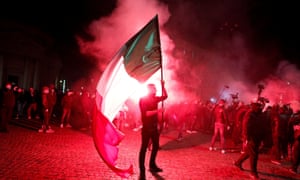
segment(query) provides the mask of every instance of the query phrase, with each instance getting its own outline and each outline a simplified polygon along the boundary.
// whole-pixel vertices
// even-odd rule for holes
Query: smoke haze
[[[98,63],[98,68],[102,72],[111,58],[126,41],[137,32],[151,19],[158,14],[161,31],[161,39],[163,54],[164,77],[169,94],[168,101],[173,102],[200,100],[205,101],[213,97],[217,99],[223,98],[231,102],[231,94],[238,94],[240,100],[246,103],[257,96],[258,89],[256,85],[261,84],[266,85],[261,95],[271,100],[269,104],[280,103],[292,103],[293,108],[298,109],[299,93],[299,85],[297,81],[300,75],[298,67],[287,60],[283,60],[276,43],[257,44],[255,33],[252,22],[248,15],[251,7],[250,1],[242,2],[236,0],[226,1],[220,1],[216,0],[207,2],[177,0],[173,1],[141,0],[119,0],[116,7],[109,16],[103,17],[91,23],[86,32],[93,36],[93,42],[77,37],[82,53],[95,57]]]

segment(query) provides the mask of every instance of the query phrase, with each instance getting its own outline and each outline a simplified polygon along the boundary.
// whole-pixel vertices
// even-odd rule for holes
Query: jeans
[[[219,132],[220,135],[221,147],[221,149],[224,149],[225,141],[224,133],[225,127],[225,125],[221,123],[215,123],[214,128],[214,134],[212,138],[211,145],[213,147],[215,143],[215,141]]]

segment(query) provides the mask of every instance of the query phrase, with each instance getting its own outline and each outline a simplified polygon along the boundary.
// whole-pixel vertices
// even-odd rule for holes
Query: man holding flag
[[[124,134],[115,127],[112,122],[115,117],[127,99],[134,94],[140,85],[148,81],[152,75],[161,69],[161,80],[162,78],[162,61],[160,39],[159,32],[158,15],[151,19],[143,28],[125,43],[115,55],[106,68],[101,77],[97,85],[96,100],[96,106],[93,118],[93,137],[96,149],[103,160],[109,168],[122,178],[126,178],[133,174],[133,166],[124,169],[117,166],[118,152],[118,146],[124,137]],[[159,168],[151,168],[157,172]],[[153,163],[155,161],[156,152],[155,154]]]
[[[159,147],[159,140],[158,119],[158,115],[163,112],[164,108],[158,108],[158,103],[168,98],[167,93],[164,85],[164,81],[161,81],[162,91],[162,95],[160,96],[156,96],[156,88],[154,84],[148,84],[147,89],[148,87],[148,95],[140,99],[139,104],[140,108],[143,127],[141,132],[142,138],[142,142],[140,151],[139,156],[140,180],[142,180],[146,179],[145,176],[145,157],[147,149],[150,139],[151,139],[153,147],[152,150],[149,164],[150,170],[153,173],[162,172],[162,169],[157,166],[156,161],[156,157]]]

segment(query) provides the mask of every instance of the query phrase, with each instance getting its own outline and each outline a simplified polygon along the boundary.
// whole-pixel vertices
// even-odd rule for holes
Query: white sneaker
[[[42,127],[37,131],[40,133],[44,132],[45,128],[45,126],[43,124]]]
[[[184,140],[183,139],[183,138],[184,137],[180,136],[175,140],[180,141]]]
[[[215,147],[211,147],[213,146],[209,147],[209,150],[212,151],[216,151],[218,149]]]
[[[223,148],[221,151],[222,154],[225,154],[226,152]]]
[[[54,133],[54,129],[53,131],[50,127],[47,131],[46,129],[46,133]]]
[[[132,130],[136,132],[138,131],[143,127],[141,126],[137,127]]]
[[[62,125],[61,123],[60,128],[63,128],[63,124]]]
[[[290,168],[289,171],[290,172],[293,174],[297,174],[297,170],[296,170],[292,168]]]
[[[278,165],[281,165],[280,161],[276,160],[271,160],[271,163]]]

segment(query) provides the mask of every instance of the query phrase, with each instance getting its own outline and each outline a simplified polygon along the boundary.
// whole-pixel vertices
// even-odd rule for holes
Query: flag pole
[[[158,33],[157,31],[159,41],[160,49],[161,62],[160,67],[161,65],[161,80],[165,79],[163,77],[163,73],[162,60],[163,58],[161,50],[161,45],[160,36],[160,32],[159,28],[158,29]],[[157,22],[156,20],[157,25],[156,23],[157,27],[159,27],[158,14],[157,16],[156,14]]]
[[[157,13],[155,18],[157,19],[156,24],[157,22],[156,26],[157,24],[158,30],[157,35],[159,40],[160,52],[161,61],[160,65],[161,67],[160,66],[161,72],[161,76],[160,74],[161,78],[160,76],[161,80],[161,82],[164,81],[163,70],[163,59],[161,47],[160,35],[160,31],[158,18],[158,14]],[[163,129],[164,115],[164,111],[162,111],[161,117],[161,121],[162,123],[160,129],[160,133],[161,133]],[[161,103],[161,107],[163,110],[164,106],[164,101],[162,101]],[[163,94],[163,86],[161,86],[161,91]]]

